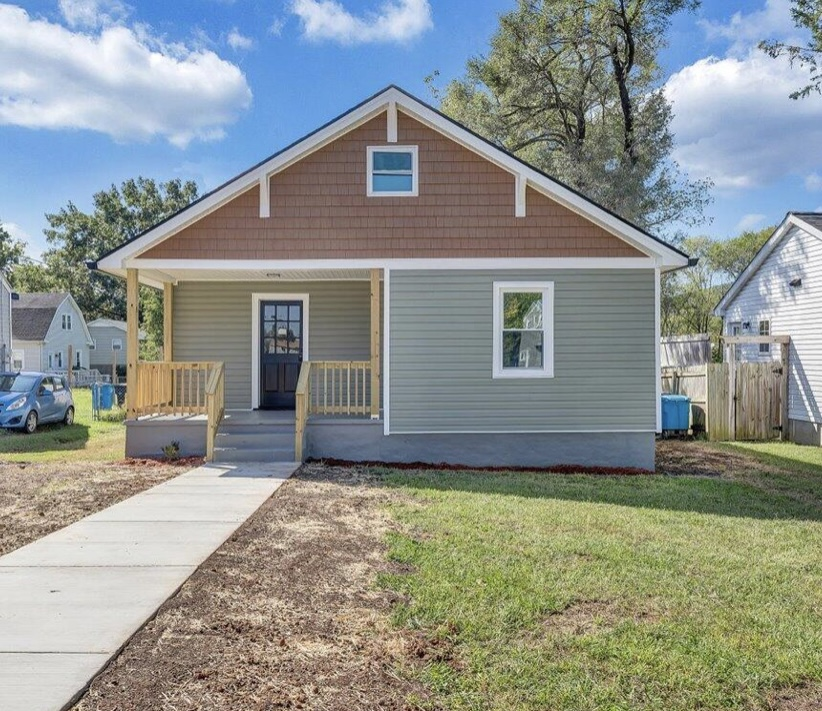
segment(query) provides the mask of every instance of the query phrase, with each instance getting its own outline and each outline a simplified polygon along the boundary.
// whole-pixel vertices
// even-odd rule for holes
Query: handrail
[[[127,384],[134,394],[134,409],[127,414],[131,417],[162,415],[184,416],[207,414],[207,406],[205,394],[205,387],[212,370],[223,364],[215,362],[148,362],[142,361],[137,364],[136,381]]]
[[[213,458],[216,435],[225,412],[225,379],[224,375],[225,371],[224,363],[219,362],[211,372],[205,387],[207,419],[206,459],[211,462]]]
[[[311,413],[330,415],[367,415],[370,411],[369,388],[370,384],[369,373],[371,366],[371,361],[363,360],[359,361],[311,361],[315,372],[315,378],[310,408]]]
[[[303,462],[305,433],[305,429],[310,408],[311,396],[311,377],[312,361],[304,361],[301,366],[295,393],[295,459],[299,462]]]

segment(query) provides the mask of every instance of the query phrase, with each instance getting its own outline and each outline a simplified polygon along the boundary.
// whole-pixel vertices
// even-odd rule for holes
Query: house
[[[7,370],[12,367],[13,348],[11,324],[11,308],[13,296],[13,292],[8,282],[4,276],[0,274],[0,368]]]
[[[92,342],[84,317],[73,297],[67,293],[20,293],[12,303],[12,336],[14,340],[14,354],[12,367],[16,370],[43,371],[67,371],[69,364],[69,347],[71,349],[74,368],[87,368],[89,364],[89,348]]]
[[[389,87],[89,265],[128,280],[128,329],[137,332],[138,283],[164,290],[166,363],[139,363],[135,347],[128,355],[128,454],[154,454],[171,439],[220,459],[236,457],[331,457],[350,460],[454,462],[473,465],[580,465],[654,468],[654,433],[659,430],[659,289],[661,272],[688,266],[688,256],[595,204],[396,87]],[[196,425],[200,439],[186,437]]]
[[[795,442],[822,445],[822,213],[790,212],[723,297],[714,312],[723,318],[723,334],[728,335],[782,335],[790,337],[788,385],[788,437]],[[748,361],[770,361],[780,359],[779,348],[766,343],[735,346],[737,359]]]
[[[127,326],[126,322],[112,319],[100,318],[87,323],[92,342],[89,348],[89,368],[111,376],[115,362],[119,375],[125,375],[126,363]],[[144,339],[144,333],[140,332],[140,340]]]

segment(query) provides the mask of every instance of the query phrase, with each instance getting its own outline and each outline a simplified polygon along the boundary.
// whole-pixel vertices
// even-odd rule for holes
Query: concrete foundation
[[[789,439],[796,443],[805,445],[822,446],[822,425],[815,423],[805,421],[789,419]]]
[[[557,465],[578,465],[586,467],[628,467],[653,471],[655,464],[655,433],[550,433],[528,434],[426,434],[411,435],[395,434],[384,436],[382,421],[318,419],[309,422],[306,429],[306,457],[320,459],[324,458],[363,461],[447,463],[474,466],[502,466],[545,467]]]
[[[129,420],[125,421],[126,431],[126,457],[158,457],[163,455],[162,448],[175,441],[180,443],[180,456],[206,456],[206,444],[207,422],[204,416],[187,418],[160,417],[142,420]]]

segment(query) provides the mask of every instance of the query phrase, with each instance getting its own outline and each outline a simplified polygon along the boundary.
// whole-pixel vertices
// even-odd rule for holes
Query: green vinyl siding
[[[309,358],[313,360],[368,360],[370,356],[370,284],[365,281],[328,281],[320,282],[183,282],[174,288],[174,359],[178,361],[224,361],[226,365],[226,403],[228,408],[247,409],[251,407],[252,369],[252,294],[308,294]]]
[[[438,432],[619,431],[653,431],[656,425],[655,290],[653,270],[589,270],[421,271],[390,271],[390,433]],[[549,281],[554,283],[554,378],[492,379],[493,282],[519,281]]]

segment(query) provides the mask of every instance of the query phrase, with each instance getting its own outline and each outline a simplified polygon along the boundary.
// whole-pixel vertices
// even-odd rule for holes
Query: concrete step
[[[259,462],[291,462],[295,461],[295,455],[293,446],[291,447],[270,447],[262,448],[240,447],[215,447],[214,452],[214,461],[220,463]]]
[[[221,430],[216,434],[215,446],[223,447],[238,448],[246,447],[256,449],[293,447],[295,438],[295,430],[285,431],[273,431],[267,429],[253,432],[235,432],[231,430],[225,431]]]
[[[265,432],[281,433],[285,433],[289,432],[293,434],[297,424],[293,421],[289,422],[261,425],[244,423],[234,424],[222,422],[217,433],[234,434],[257,434]]]

